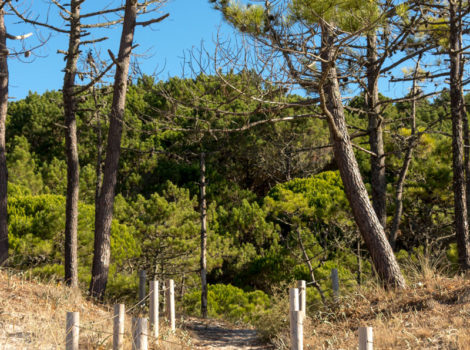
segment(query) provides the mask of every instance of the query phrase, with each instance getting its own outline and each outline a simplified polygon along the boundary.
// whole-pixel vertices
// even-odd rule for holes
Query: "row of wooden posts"
[[[148,337],[149,335],[158,341],[159,333],[159,282],[154,280],[149,282],[149,319],[145,318],[132,318],[132,350],[148,350]],[[297,281],[297,288],[291,288],[289,291],[289,305],[291,348],[293,350],[303,350],[303,323],[306,313],[306,281]],[[124,332],[125,308],[124,304],[117,304],[114,306],[113,325],[113,350],[123,350]],[[79,342],[79,331],[80,329],[78,312],[67,312],[66,319],[66,350],[78,350]],[[171,331],[175,331],[175,305],[174,284],[174,280],[168,280],[164,289],[165,293],[165,297],[166,315]],[[373,350],[373,333],[371,327],[361,327],[359,330],[359,350]],[[147,297],[146,290],[146,275],[145,271],[140,271],[139,276],[139,301],[137,305],[143,306]],[[338,301],[339,295],[339,285],[338,270],[334,268],[331,272],[331,278],[333,293],[333,297]],[[150,334],[148,331],[148,319],[150,322]]]
[[[300,280],[302,281],[297,281],[297,288],[290,288],[289,293],[289,305],[290,327],[291,350],[303,350],[303,321],[306,315],[306,281]],[[373,331],[372,327],[359,327],[359,350],[373,350]],[[333,269],[331,274],[334,298],[337,300],[339,296],[339,292],[338,273],[337,269]]]
[[[158,343],[159,331],[159,282],[154,280],[149,282],[149,318],[140,317],[132,318],[132,350],[148,350],[148,336],[153,337]],[[125,329],[125,304],[117,304],[114,306],[113,325],[113,350],[123,350]],[[79,350],[79,332],[80,328],[78,312],[67,312],[66,317],[66,350]],[[175,305],[174,284],[174,280],[168,280],[164,289],[165,293],[166,318],[168,320],[171,331],[175,331]],[[136,305],[143,305],[146,299],[145,286],[145,274],[140,273],[139,294],[139,303]]]

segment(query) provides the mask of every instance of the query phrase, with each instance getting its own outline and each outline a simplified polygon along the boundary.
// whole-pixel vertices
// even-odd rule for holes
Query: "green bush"
[[[208,316],[216,318],[223,318],[235,322],[252,323],[259,314],[270,308],[271,304],[269,297],[263,292],[258,290],[250,292],[246,292],[239,288],[229,285],[217,284],[208,286]],[[195,290],[185,295],[183,302],[186,310],[189,314],[196,315],[200,315],[201,301],[201,290]]]

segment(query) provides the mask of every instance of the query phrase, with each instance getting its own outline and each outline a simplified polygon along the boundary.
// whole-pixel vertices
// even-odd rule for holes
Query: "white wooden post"
[[[147,318],[132,318],[132,350],[148,350],[148,337],[147,339],[148,331],[148,325]]]
[[[296,314],[299,310],[299,288],[289,288],[289,307],[290,325],[291,350],[298,350],[296,341],[298,338],[298,329],[297,331],[298,320]]]
[[[297,281],[297,286],[299,290],[299,310],[303,312],[304,316],[306,315],[306,281],[304,280],[301,280]]]
[[[175,331],[175,310],[174,289],[174,280],[171,279],[167,281],[166,290],[166,308],[167,318],[170,324],[171,331]]]
[[[141,307],[143,306],[145,302],[146,290],[146,272],[145,270],[141,270],[139,273],[139,293],[138,295],[139,299],[138,301]]]
[[[123,350],[124,336],[125,308],[125,304],[115,304],[114,307],[113,331],[113,350]]]
[[[150,331],[153,337],[158,338],[159,334],[159,281],[150,281],[149,302],[149,313],[150,327]]]
[[[331,279],[332,283],[333,295],[336,302],[339,298],[339,279],[338,272],[337,268],[333,268],[331,271]]]
[[[67,312],[66,317],[66,350],[79,350],[79,312]]]
[[[303,350],[303,328],[304,312],[302,311],[293,311],[292,314],[292,318],[294,327],[294,331],[291,340],[291,349],[294,350]]]
[[[360,327],[359,330],[359,350],[373,350],[373,328],[371,327]]]

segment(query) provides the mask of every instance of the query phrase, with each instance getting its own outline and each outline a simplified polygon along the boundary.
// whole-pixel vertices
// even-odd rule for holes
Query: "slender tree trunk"
[[[8,104],[8,86],[9,82],[8,63],[8,50],[6,44],[6,32],[4,20],[5,11],[1,8],[0,13],[0,266],[4,264],[8,257],[8,250],[9,246],[8,239],[7,208],[7,187],[8,175],[6,161],[6,120]]]
[[[103,147],[102,128],[101,115],[99,109],[99,103],[97,94],[93,86],[92,94],[93,93],[95,107],[96,111],[95,112],[96,123],[97,123],[95,128],[97,136],[97,157],[95,169],[96,178],[95,185],[95,203],[98,203],[99,198],[101,190],[102,178],[102,165]],[[96,214],[96,207],[95,208],[95,216]]]
[[[395,205],[395,210],[389,237],[391,247],[394,251],[396,247],[396,242],[398,235],[399,227],[401,219],[403,212],[403,190],[405,181],[410,164],[412,159],[413,147],[410,143],[406,152],[405,157],[396,185]]]
[[[383,135],[382,120],[378,106],[379,98],[378,81],[380,72],[377,63],[377,38],[374,32],[367,36],[367,55],[368,59],[367,74],[367,79],[368,83],[366,95],[369,113],[368,112],[369,122],[369,138],[370,150],[376,155],[372,155],[370,160],[371,168],[371,177],[372,199],[373,207],[380,222],[385,230],[387,217],[386,210],[386,187],[385,164],[385,159]]]
[[[463,129],[464,155],[465,178],[466,194],[467,218],[469,214],[468,212],[470,205],[470,137],[469,122],[467,112],[467,108],[466,103],[464,98],[462,107]],[[463,77],[465,64],[465,60],[461,60],[460,73],[460,81],[463,82]],[[463,85],[462,83],[460,87],[461,91],[461,95],[464,96]],[[462,34],[460,31],[460,41],[462,41]]]
[[[205,160],[205,154],[201,152],[200,159],[200,206],[201,228],[201,250],[200,254],[201,288],[201,314],[203,318],[207,318],[207,295],[208,291],[207,286],[207,270],[206,261],[207,239],[207,216],[206,193],[206,180],[205,175],[206,171]]]
[[[459,262],[461,269],[466,270],[470,268],[470,250],[468,224],[466,194],[464,154],[463,137],[463,125],[464,101],[462,92],[461,67],[461,61],[462,57],[461,48],[461,32],[462,28],[459,13],[462,6],[453,1],[449,1],[450,40],[449,45],[450,71],[450,95],[452,126],[453,179],[454,202],[455,220],[455,227],[459,257]]]
[[[110,122],[103,175],[103,180],[95,217],[95,232],[94,251],[92,271],[92,277],[90,285],[90,294],[95,297],[102,298],[105,292],[108,276],[111,251],[110,242],[110,231],[113,213],[114,199],[120,153],[120,147],[122,132],[127,86],[128,75],[137,13],[137,0],[126,0],[124,19],[119,51],[114,82],[113,100],[110,115]]]
[[[333,146],[334,154],[344,186],[347,197],[351,206],[354,217],[370,254],[374,265],[380,277],[386,286],[390,287],[405,288],[406,284],[387,238],[383,227],[378,219],[369,199],[365,186],[360,173],[358,164],[354,154],[351,141],[347,129],[335,64],[334,38],[329,26],[325,24],[322,29],[322,49],[321,53],[322,63],[322,77],[319,86],[322,108],[327,117]]]
[[[463,113],[463,131],[464,153],[465,175],[466,193],[467,213],[468,215],[468,209],[470,206],[470,135],[469,124],[466,107],[464,104]],[[463,67],[461,69],[463,72]]]
[[[395,206],[395,210],[389,237],[390,243],[394,251],[396,248],[396,242],[402,215],[403,213],[403,188],[412,158],[415,141],[416,127],[416,103],[417,97],[416,95],[418,91],[417,86],[417,78],[418,70],[421,58],[420,54],[415,67],[414,76],[412,87],[412,92],[413,96],[411,108],[411,133],[407,149],[402,167],[400,171],[396,185]]]
[[[314,268],[313,267],[311,263],[311,258],[309,257],[304,245],[303,242],[300,231],[300,229],[297,229],[297,234],[299,245],[303,255],[304,259],[305,262],[309,270],[311,281],[311,282],[315,288],[316,288],[319,293],[322,300],[323,304],[326,304],[326,301],[325,296],[322,289],[321,288],[320,284],[316,281]]]
[[[81,1],[76,0],[72,0],[70,5],[71,9],[71,14],[69,40],[68,53],[67,51],[63,88],[64,113],[65,117],[65,133],[67,164],[67,184],[66,207],[65,234],[65,283],[73,287],[78,287],[78,269],[77,246],[78,212],[79,190],[79,166],[77,136],[76,111],[76,100],[74,94],[77,63],[79,55],[80,35],[81,28],[80,19],[80,7]]]

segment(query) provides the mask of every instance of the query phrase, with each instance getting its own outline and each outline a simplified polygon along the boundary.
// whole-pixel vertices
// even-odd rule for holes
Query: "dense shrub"
[[[238,288],[231,285],[217,284],[208,286],[208,316],[216,318],[223,318],[235,322],[239,322],[250,323],[262,312],[268,309],[271,305],[269,297],[263,292],[258,290],[250,292],[246,292]],[[187,312],[194,315],[199,315],[201,304],[201,293],[198,289],[184,295],[184,307]]]

